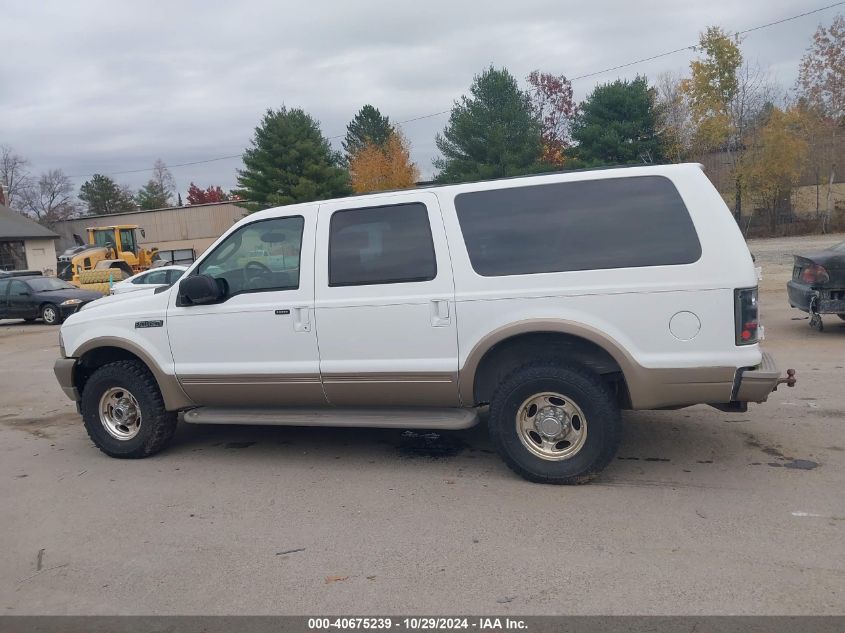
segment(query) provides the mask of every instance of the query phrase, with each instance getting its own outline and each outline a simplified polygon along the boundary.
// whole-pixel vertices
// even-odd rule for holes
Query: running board
[[[468,429],[478,423],[477,410],[454,408],[430,409],[277,409],[245,409],[201,407],[184,412],[183,417],[185,422],[199,424],[222,424],[245,425],[354,427],[393,428],[448,430]]]

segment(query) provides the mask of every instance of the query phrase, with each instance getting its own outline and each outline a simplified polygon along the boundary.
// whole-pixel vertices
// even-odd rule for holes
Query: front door
[[[287,216],[258,220],[242,226],[228,235],[206,254],[192,272],[209,275],[225,281],[228,291],[224,299],[214,305],[179,306],[178,286],[173,289],[167,316],[167,327],[177,375],[186,393],[199,405],[240,407],[272,407],[290,405],[326,405],[320,381],[317,342],[313,319],[314,284],[312,265],[317,206],[304,208]]]
[[[8,306],[8,291],[10,284],[10,280],[6,279],[0,279],[0,318],[7,318]]]
[[[453,276],[440,210],[434,194],[422,192],[390,195],[364,204],[353,199],[320,205],[316,260],[316,321],[320,350],[320,370],[329,403],[341,406],[457,406],[459,402],[457,383],[458,361]]]
[[[22,281],[13,279],[10,283],[9,288],[8,301],[7,318],[34,318],[38,316],[38,307],[32,291],[28,285]]]

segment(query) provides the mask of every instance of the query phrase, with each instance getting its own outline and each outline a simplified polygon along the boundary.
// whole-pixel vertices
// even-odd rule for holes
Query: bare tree
[[[152,180],[167,197],[170,198],[176,189],[175,181],[170,171],[162,159],[157,159],[154,164],[152,176]]]
[[[29,161],[15,152],[10,146],[0,146],[0,184],[6,188],[6,198],[4,204],[11,208],[22,210],[26,195],[33,183],[28,171]]]
[[[24,208],[42,224],[49,227],[54,226],[57,222],[71,218],[78,212],[78,205],[74,195],[74,185],[61,169],[47,171],[42,174],[35,185],[27,190],[24,202]]]
[[[727,156],[735,183],[735,216],[741,218],[742,201],[744,190],[746,149],[749,135],[759,126],[764,123],[763,116],[767,104],[772,105],[783,100],[779,89],[771,80],[769,72],[765,70],[756,62],[744,62],[736,72],[737,88],[728,105],[729,127],[730,132],[726,144]]]
[[[821,115],[826,124],[826,132],[833,147],[835,147],[842,123],[845,119],[845,18],[841,15],[836,15],[829,27],[819,26],[813,37],[812,43],[801,60],[797,87],[800,97],[808,107]],[[820,217],[822,233],[829,231],[833,206],[833,198],[832,191],[836,173],[837,163],[835,158],[829,162],[829,172],[827,176],[827,195],[825,211]],[[817,173],[817,181],[821,179]]]
[[[657,133],[661,140],[666,155],[671,161],[680,162],[686,159],[691,151],[696,130],[688,95],[683,89],[683,78],[680,73],[668,71],[659,74],[655,87],[655,99],[658,115],[658,126]]]

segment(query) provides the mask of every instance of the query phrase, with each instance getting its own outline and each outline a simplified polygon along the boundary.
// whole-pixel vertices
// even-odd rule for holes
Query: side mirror
[[[145,239],[146,235],[145,230],[142,228],[140,228],[140,233],[143,239],[144,237]]]
[[[215,303],[220,301],[226,296],[228,289],[228,285],[224,279],[217,279],[208,275],[198,274],[186,278],[180,281],[179,286],[179,305],[198,305]]]

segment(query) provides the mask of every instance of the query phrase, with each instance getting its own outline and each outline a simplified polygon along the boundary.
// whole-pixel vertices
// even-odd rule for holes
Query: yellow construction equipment
[[[136,225],[115,225],[109,226],[87,228],[87,244],[79,236],[75,235],[78,246],[59,257],[59,277],[81,287],[87,287],[107,293],[109,284],[150,268],[158,249],[144,249],[139,246],[136,233],[140,228]],[[144,236],[143,228],[140,235]]]

